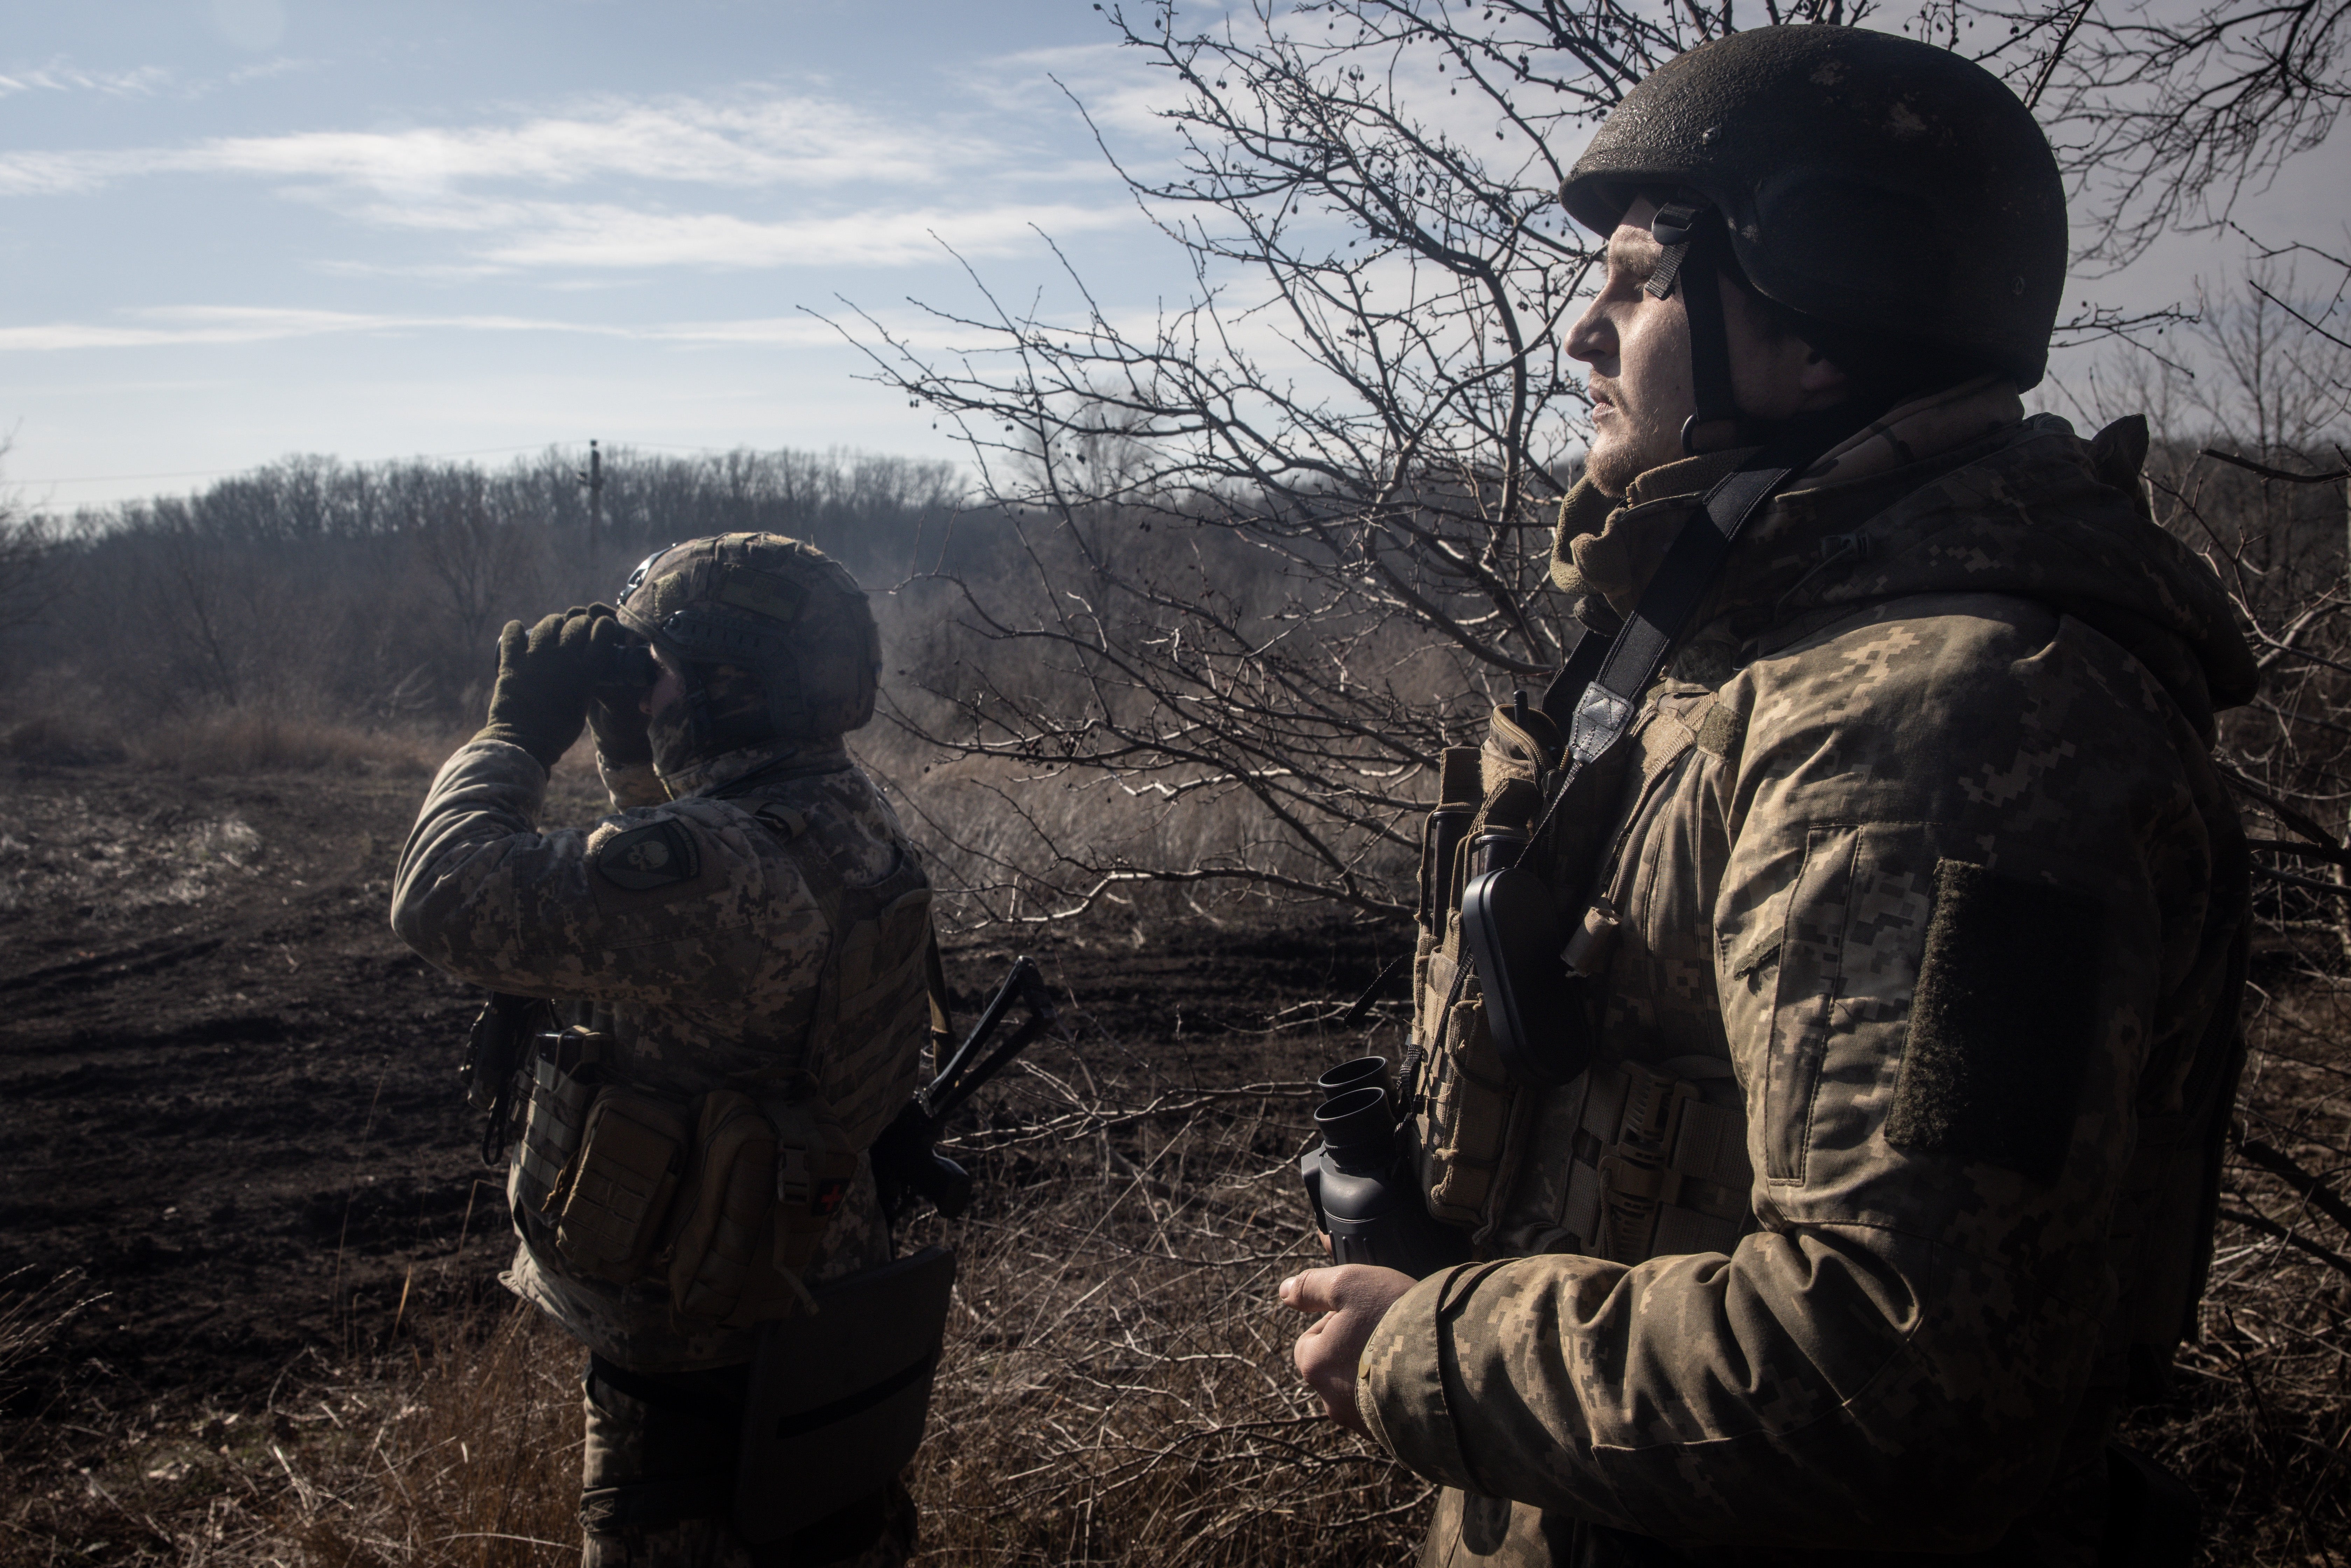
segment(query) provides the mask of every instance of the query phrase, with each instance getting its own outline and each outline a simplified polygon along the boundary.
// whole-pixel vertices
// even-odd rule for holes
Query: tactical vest
[[[1650,704],[1620,745],[1584,769],[1546,821],[1541,808],[1555,783],[1558,730],[1541,712],[1496,708],[1483,748],[1448,748],[1442,758],[1440,797],[1423,833],[1413,1051],[1424,1060],[1416,1123],[1418,1170],[1432,1215],[1469,1229],[1480,1253],[1559,1250],[1633,1262],[1653,1256],[1729,1249],[1750,1224],[1744,1114],[1704,1099],[1700,1084],[1731,1076],[1729,1061],[1699,1056],[1648,1063],[1602,1057],[1565,1087],[1547,1092],[1513,1083],[1496,1051],[1475,975],[1462,971],[1461,886],[1484,856],[1515,854],[1545,875],[1563,916],[1583,920],[1562,957],[1573,969],[1597,977],[1614,948],[1614,919],[1603,880],[1616,862],[1625,829],[1698,740],[1698,729]],[[1562,1220],[1545,1234],[1497,1243],[1503,1206],[1527,1150],[1540,1101],[1556,1095],[1573,1105],[1573,1145]],[[1562,1125],[1555,1101],[1546,1126]]]
[[[531,1062],[531,1100],[516,1152],[517,1203],[552,1229],[554,1249],[579,1272],[619,1285],[665,1278],[678,1315],[737,1328],[787,1314],[809,1295],[799,1276],[813,1259],[862,1156],[918,1086],[922,1049],[943,1013],[931,959],[930,884],[911,853],[877,883],[852,886],[834,851],[796,809],[770,800],[753,813],[782,842],[833,933],[804,1029],[766,1064],[696,1098],[630,1077],[608,1039],[583,1026],[542,1037]]]

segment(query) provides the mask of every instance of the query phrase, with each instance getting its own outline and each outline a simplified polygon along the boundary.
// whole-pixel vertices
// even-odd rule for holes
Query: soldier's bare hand
[[[1292,1356],[1301,1377],[1323,1401],[1327,1414],[1334,1421],[1368,1437],[1355,1401],[1359,1364],[1368,1340],[1390,1307],[1417,1282],[1411,1275],[1394,1270],[1357,1264],[1311,1270],[1282,1281],[1278,1291],[1281,1303],[1298,1312],[1322,1314],[1297,1341]]]

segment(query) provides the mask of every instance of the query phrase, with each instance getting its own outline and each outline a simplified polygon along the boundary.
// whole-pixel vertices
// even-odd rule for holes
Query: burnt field
[[[500,1177],[478,1162],[479,1118],[463,1105],[455,1069],[479,994],[428,968],[385,924],[389,876],[425,779],[415,774],[285,773],[196,779],[107,766],[16,771],[0,862],[0,1270],[16,1301],[47,1285],[32,1316],[85,1304],[11,1370],[0,1438],[12,1499],[0,1514],[0,1560],[51,1563],[181,1557],[204,1536],[179,1515],[226,1495],[266,1521],[246,1469],[279,1489],[353,1416],[337,1391],[381,1384],[387,1365],[514,1333],[560,1377],[577,1355],[513,1316],[495,1277],[513,1250]],[[1240,1153],[1261,1233],[1249,1247],[1266,1351],[1281,1348],[1269,1291],[1306,1238],[1290,1162],[1305,1137],[1304,1082],[1351,1042],[1325,1040],[1312,1021],[1350,1002],[1394,953],[1359,925],[1202,920],[1151,927],[1109,909],[1072,927],[987,929],[948,942],[950,984],[967,1018],[1019,949],[1030,952],[1073,1005],[1071,1041],[1040,1043],[1031,1064],[985,1092],[965,1140],[984,1190],[957,1239],[975,1257],[1001,1243],[1008,1278],[1029,1276],[1054,1246],[1090,1271],[1133,1244],[1102,1232],[1167,1221],[1166,1192],[1211,1182],[1182,1145],[1211,1130],[1220,1168]],[[572,1483],[569,1396],[552,1395],[550,1496]],[[547,820],[592,820],[581,768],[559,769]],[[980,1347],[1022,1340],[981,1331]]]
[[[125,766],[17,768],[0,845],[0,1563],[558,1563],[574,1559],[578,1352],[495,1285],[512,1248],[498,1177],[481,1166],[454,1070],[478,997],[414,959],[384,924],[390,872],[425,778],[371,758],[370,769],[190,776]],[[1395,998],[1342,1034],[1340,1014],[1400,948],[1385,926],[1107,905],[1067,925],[975,927],[948,943],[950,979],[966,1017],[1017,950],[1030,951],[1071,1004],[1072,1031],[984,1093],[956,1141],[984,1183],[974,1216],[953,1227],[920,1218],[909,1240],[953,1239],[965,1262],[932,1430],[915,1475],[934,1562],[1403,1562],[1426,1517],[1426,1489],[1316,1418],[1287,1371],[1294,1323],[1270,1302],[1273,1282],[1316,1255],[1294,1180],[1314,1072],[1340,1056],[1401,1046]],[[2183,1354],[2175,1396],[2132,1417],[2131,1435],[2192,1477],[2209,1512],[2209,1562],[2334,1562],[2344,1551],[2346,1278],[2335,1196],[2345,1132],[2335,928],[2275,909],[2256,975],[2255,1034],[2202,1342]],[[549,821],[592,819],[584,768],[559,768]]]

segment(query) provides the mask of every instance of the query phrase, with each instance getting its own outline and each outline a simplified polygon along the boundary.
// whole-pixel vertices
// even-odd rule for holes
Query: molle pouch
[[[607,1089],[592,1102],[562,1202],[556,1239],[559,1252],[581,1272],[616,1283],[630,1283],[641,1278],[662,1239],[664,1224],[684,1172],[690,1129],[681,1114],[658,1103]]]
[[[1564,742],[1554,722],[1541,709],[1514,705],[1495,707],[1483,750],[1485,778],[1489,788],[1506,775],[1520,777],[1541,784],[1557,765]]]
[[[1576,1250],[1629,1264],[1656,1256],[1729,1250],[1752,1224],[1743,1109],[1708,1103],[1700,1080],[1729,1081],[1732,1071],[1727,1061],[1693,1057],[1652,1065],[1628,1061],[1593,1070],[1584,1092],[1573,1139],[1562,1220]]]
[[[1419,1163],[1431,1216],[1456,1226],[1482,1225],[1501,1173],[1519,1095],[1495,1049],[1480,997],[1457,1001],[1439,1022],[1438,1048],[1432,1056],[1420,1129]],[[1450,957],[1440,952],[1431,960],[1430,990],[1450,992],[1455,965]]]
[[[1424,933],[1441,936],[1458,886],[1458,852],[1483,793],[1478,748],[1447,747],[1441,756],[1439,802],[1428,816],[1424,830],[1418,883],[1418,922]]]
[[[704,1097],[699,1109],[689,1174],[678,1200],[679,1215],[670,1249],[669,1283],[674,1309],[679,1316],[740,1326],[789,1313],[800,1298],[799,1283],[776,1268],[774,1248],[776,1129],[752,1099],[736,1091],[717,1091]]]
[[[820,1100],[792,1103],[780,1117],[776,1147],[772,1219],[772,1251],[777,1266],[798,1276],[813,1259],[858,1170],[860,1152],[850,1133]]]
[[[515,1156],[524,1176],[524,1200],[550,1215],[559,1207],[569,1167],[580,1145],[590,1105],[595,1094],[605,1039],[582,1026],[537,1036],[530,1061],[531,1090],[524,1128]]]

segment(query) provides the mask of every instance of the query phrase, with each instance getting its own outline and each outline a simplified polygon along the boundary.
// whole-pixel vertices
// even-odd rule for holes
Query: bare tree
[[[2351,37],[2351,2],[2337,0],[2210,0],[2172,17],[2147,3],[2105,5],[2095,0],[1987,14],[2026,40],[2053,40],[2033,71],[2031,89],[2081,193],[2080,214],[2089,219],[2085,257],[2119,265],[2136,257],[2166,230],[2210,228],[2228,220],[2241,195],[2262,187],[2291,158],[2319,148],[2331,134],[2351,89],[2344,54]]]
[[[1116,164],[1140,207],[1193,265],[1195,297],[1141,326],[1102,307],[1065,263],[1061,307],[1008,305],[972,274],[978,308],[932,312],[957,343],[952,355],[926,355],[862,313],[840,323],[886,380],[961,434],[980,471],[983,498],[1019,520],[1030,584],[965,593],[967,632],[994,648],[902,716],[968,757],[1069,783],[1086,774],[1134,795],[1246,797],[1259,810],[1257,847],[1225,860],[1046,833],[1059,867],[1030,912],[1071,911],[1132,880],[1225,881],[1384,910],[1400,907],[1430,761],[1513,686],[1540,685],[1562,652],[1557,612],[1544,594],[1553,506],[1576,468],[1590,410],[1561,341],[1596,256],[1555,197],[1572,150],[1632,85],[1673,55],[1739,25],[1731,5],[1643,7],[1615,0],[1324,0],[1291,8],[1263,0],[1199,25],[1173,0],[1107,10],[1115,38],[1162,73],[1176,163]],[[1862,0],[1765,0],[1761,23],[1892,24],[1974,55],[2035,99],[2054,92],[2075,125],[2141,110],[2135,89],[2100,89],[2105,57],[2084,57],[2085,0],[2017,12],[1937,3],[1905,19]],[[2170,320],[2091,310],[2068,326],[2068,340]],[[2161,193],[2115,192],[2108,224],[2137,223]],[[2288,138],[2244,154],[2267,168],[2303,144]],[[1171,552],[1169,537],[1238,547]],[[2098,22],[2098,48],[2137,37]],[[2082,140],[2075,172],[2113,147]],[[1007,673],[997,680],[962,678],[986,662]]]
[[[0,502],[0,638],[37,621],[54,588],[55,538],[50,520],[37,513],[27,513],[13,502]]]
[[[476,654],[492,644],[495,629],[506,619],[507,605],[528,601],[538,563],[546,548],[545,529],[535,517],[517,517],[493,505],[484,476],[475,470],[419,470],[396,477],[395,491],[418,561],[439,591],[448,640],[455,647]]]

